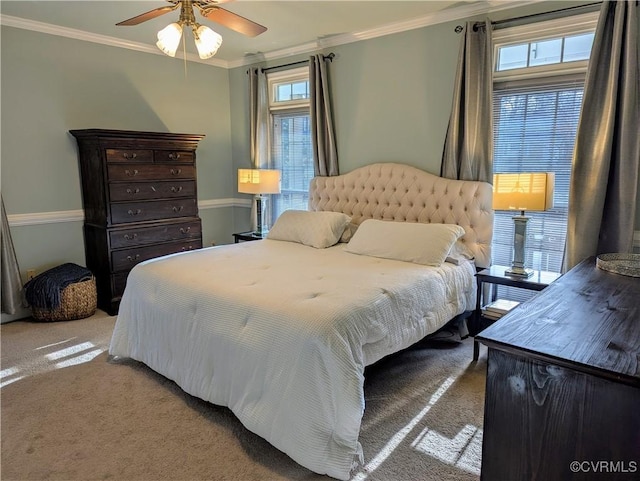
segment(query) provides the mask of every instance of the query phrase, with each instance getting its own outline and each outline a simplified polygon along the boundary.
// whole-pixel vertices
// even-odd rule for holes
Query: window
[[[527,212],[526,266],[536,269],[557,272],[561,271],[566,236],[572,155],[583,96],[584,78],[598,14],[594,13],[544,23],[495,31],[494,37],[495,49],[494,90],[494,172],[555,172],[554,208],[545,212]],[[512,263],[514,225],[512,212],[496,211],[492,251],[493,263],[508,266]],[[507,299],[524,300],[534,294],[520,289],[499,286],[499,296]]]
[[[314,175],[313,156],[310,132],[310,102],[308,71],[308,67],[268,74],[271,148],[270,167],[282,171],[281,194],[272,196],[271,215],[272,223],[286,209],[307,209],[309,183]]]
[[[595,33],[587,33],[576,35],[549,39],[521,44],[499,47],[496,70],[501,71],[519,68],[523,68],[584,60],[588,60]]]

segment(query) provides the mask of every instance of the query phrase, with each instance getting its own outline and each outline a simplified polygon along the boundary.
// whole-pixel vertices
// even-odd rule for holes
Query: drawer
[[[169,218],[184,217],[188,217],[195,216],[198,211],[196,199],[173,199],[175,200],[120,203],[111,204],[111,220],[112,224],[139,222]]]
[[[153,162],[153,150],[129,149],[106,149],[106,157],[108,163],[117,162],[125,163],[134,162]]]
[[[163,199],[179,197],[194,197],[196,194],[196,181],[181,181],[155,182],[136,183],[113,183],[109,184],[110,201],[131,201],[142,200]]]
[[[202,243],[200,239],[194,239],[190,241],[175,242],[122,250],[112,252],[112,270],[115,272],[128,271],[140,262],[157,257],[174,253],[202,248]]]
[[[191,222],[180,222],[168,224],[164,224],[159,226],[113,230],[109,231],[110,247],[114,249],[145,245],[151,243],[199,238],[201,237],[201,225],[200,221],[193,221]]]
[[[194,151],[186,151],[164,150],[154,150],[154,162],[170,162],[193,163],[194,161]]]
[[[109,181],[129,181],[152,180],[185,179],[195,179],[195,165],[169,164],[111,164],[107,166],[108,170],[108,177]]]

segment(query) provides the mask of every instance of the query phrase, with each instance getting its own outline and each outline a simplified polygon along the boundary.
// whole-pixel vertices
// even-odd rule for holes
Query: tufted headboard
[[[310,185],[309,210],[342,212],[352,217],[352,222],[358,224],[369,218],[394,221],[458,224],[466,230],[462,239],[474,254],[476,267],[488,267],[491,262],[491,246],[493,230],[492,189],[490,183],[445,179],[407,165],[395,163],[375,163],[338,176],[313,178]]]

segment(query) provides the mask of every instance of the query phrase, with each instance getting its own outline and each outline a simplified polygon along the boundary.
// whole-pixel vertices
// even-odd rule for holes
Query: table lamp
[[[266,209],[266,204],[267,198],[264,194],[279,194],[280,190],[281,174],[279,170],[263,169],[238,169],[238,192],[241,193],[253,194],[256,202],[256,214],[257,220],[256,233],[264,237],[266,231],[263,216]]]
[[[536,173],[498,173],[493,176],[493,210],[511,210],[520,211],[520,215],[513,216],[514,226],[513,260],[511,268],[506,271],[505,275],[521,278],[528,278],[533,274],[533,270],[525,268],[526,231],[529,218],[525,216],[525,211],[545,211],[553,207],[553,197],[555,173],[534,172]]]

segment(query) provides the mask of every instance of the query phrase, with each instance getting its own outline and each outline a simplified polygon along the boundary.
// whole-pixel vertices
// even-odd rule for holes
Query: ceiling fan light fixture
[[[182,34],[182,26],[178,23],[172,23],[158,32],[157,36],[158,40],[156,44],[158,48],[170,57],[175,57],[176,52],[179,45]]]
[[[222,36],[208,27],[206,26],[196,24],[193,29],[194,37],[199,56],[202,59],[208,59],[215,55],[222,43]]]

